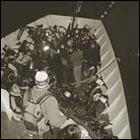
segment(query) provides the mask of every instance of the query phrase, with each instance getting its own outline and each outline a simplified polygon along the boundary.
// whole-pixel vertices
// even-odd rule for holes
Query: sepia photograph
[[[1,1],[1,139],[139,139],[139,1]]]

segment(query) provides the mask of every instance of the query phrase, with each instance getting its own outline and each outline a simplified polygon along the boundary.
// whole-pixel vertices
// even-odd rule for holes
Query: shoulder
[[[34,86],[31,88],[30,87],[30,92],[34,93],[35,92],[39,90],[39,89],[36,85]]]
[[[7,90],[3,89],[1,89],[1,95],[5,94],[9,95],[9,92]]]
[[[58,105],[58,103],[55,97],[50,95],[44,102],[43,104],[49,107],[51,105],[55,106],[57,103]]]
[[[48,102],[57,102],[56,98],[54,96],[50,95],[49,96],[47,99]]]

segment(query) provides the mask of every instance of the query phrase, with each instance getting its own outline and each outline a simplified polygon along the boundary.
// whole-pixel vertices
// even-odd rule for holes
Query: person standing
[[[50,54],[48,58],[50,67],[52,71],[53,71],[56,76],[56,78],[59,85],[60,83],[60,86],[63,82],[63,65],[61,61],[60,56],[56,51],[55,49],[51,48],[50,50]]]
[[[71,56],[71,60],[73,67],[73,72],[76,83],[76,87],[80,87],[81,85],[81,73],[82,65],[83,55],[83,51],[77,48],[74,48],[74,51]]]

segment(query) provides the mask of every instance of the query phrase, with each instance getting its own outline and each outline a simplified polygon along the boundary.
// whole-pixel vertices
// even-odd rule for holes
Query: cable
[[[119,61],[120,62],[121,61],[120,58],[115,58],[117,59],[112,60],[108,65],[104,67],[101,71],[97,72],[97,75],[103,72],[111,66],[114,62]]]

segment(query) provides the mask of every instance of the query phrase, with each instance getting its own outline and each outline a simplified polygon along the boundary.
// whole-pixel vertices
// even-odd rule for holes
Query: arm
[[[17,78],[18,72],[15,66],[9,63],[8,66],[14,73]]]
[[[23,55],[19,55],[17,59],[15,61],[20,64],[23,64]]]
[[[11,96],[11,103],[12,109],[16,110],[16,108],[15,97]]]
[[[73,53],[70,58],[70,61],[73,65],[74,60],[75,61]]]
[[[55,127],[59,127],[63,124],[66,119],[66,118],[65,116],[61,116],[60,113],[57,100],[53,97],[49,97],[42,105],[42,112],[46,120],[49,120],[51,125]]]
[[[25,107],[29,99],[29,90],[28,90],[24,93],[23,98],[23,107]]]
[[[20,89],[24,90],[28,90],[30,88],[27,86],[22,86],[24,87],[20,87]]]
[[[16,104],[15,97],[11,96],[11,105],[12,109],[16,111],[17,112],[21,112],[21,110]]]
[[[83,53],[83,51],[81,51],[81,60],[84,60],[85,59]]]

